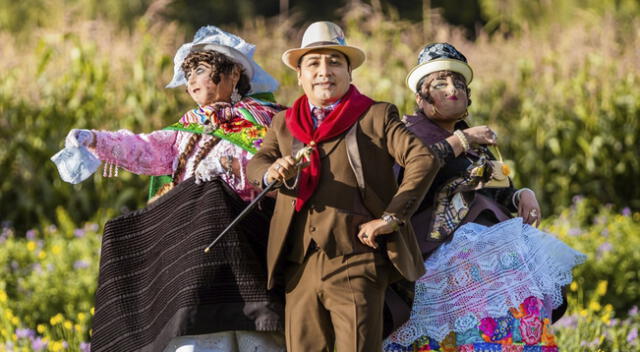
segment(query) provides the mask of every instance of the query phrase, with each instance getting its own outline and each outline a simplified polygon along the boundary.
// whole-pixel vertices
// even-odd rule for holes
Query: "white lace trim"
[[[522,222],[522,218],[516,218],[488,227],[473,223],[466,224],[456,231],[451,242],[444,244],[425,262],[426,274],[417,281],[414,303],[409,320],[384,341],[384,346],[388,347],[392,343],[408,346],[421,336],[428,336],[441,342],[451,330],[460,333],[477,327],[481,319],[487,317],[496,318],[507,315],[510,307],[516,307],[528,297],[533,296],[543,300],[550,300],[552,308],[557,308],[562,302],[561,287],[570,284],[572,280],[571,268],[585,261],[586,256],[574,250],[556,238]]]
[[[224,331],[222,332],[198,335],[184,336],[173,338],[164,350],[164,352],[248,352],[260,351],[261,352],[285,352],[285,348],[284,339],[281,333],[269,332],[247,331]]]

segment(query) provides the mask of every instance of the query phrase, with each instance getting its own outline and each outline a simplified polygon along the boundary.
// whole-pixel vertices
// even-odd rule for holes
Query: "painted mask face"
[[[448,120],[451,119],[459,119],[467,109],[469,100],[468,98],[466,81],[456,75],[437,75],[433,80],[426,80],[421,89],[421,96],[418,100],[418,103],[429,117]],[[430,97],[432,101],[427,101],[426,96]]]
[[[318,106],[325,106],[329,105],[343,97],[349,89],[351,78],[351,71],[346,57],[338,51],[329,49],[319,49],[303,56],[297,69],[298,75],[298,83],[303,89],[307,97],[312,104]]]
[[[232,79],[231,75],[222,73],[220,76],[220,82],[217,84],[210,78],[214,68],[209,64],[205,62],[201,62],[187,74],[187,91],[192,98],[199,106],[208,105],[218,102],[230,102],[230,98],[235,84]]]

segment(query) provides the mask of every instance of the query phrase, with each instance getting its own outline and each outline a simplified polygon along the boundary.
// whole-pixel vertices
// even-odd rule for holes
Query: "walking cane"
[[[205,253],[209,252],[212,247],[227,233],[249,213],[266,195],[268,193],[278,186],[279,186],[279,182],[276,179],[266,186],[263,190],[241,213],[218,235],[204,250]],[[312,147],[308,146],[300,150],[299,150],[294,159],[297,167],[301,167],[303,163],[308,161],[309,157]]]

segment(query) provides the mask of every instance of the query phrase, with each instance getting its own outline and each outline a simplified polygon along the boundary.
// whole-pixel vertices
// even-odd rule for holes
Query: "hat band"
[[[314,42],[307,45],[303,48],[307,48],[321,46],[325,46],[329,45],[336,46],[344,46],[341,44],[336,42],[330,41],[320,41],[318,42]]]

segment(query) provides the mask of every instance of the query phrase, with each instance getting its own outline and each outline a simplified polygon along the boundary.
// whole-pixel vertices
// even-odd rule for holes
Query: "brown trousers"
[[[289,262],[285,269],[286,291],[285,318],[285,335],[288,352],[298,352],[327,351],[331,352],[380,351],[382,347],[383,307],[386,289],[388,285],[391,263],[377,251],[329,258],[322,250],[316,249],[310,252],[301,264]]]

